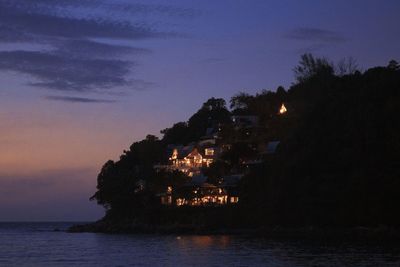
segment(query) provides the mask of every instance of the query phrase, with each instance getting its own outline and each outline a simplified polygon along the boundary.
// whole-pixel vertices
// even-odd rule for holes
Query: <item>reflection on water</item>
[[[184,248],[188,246],[194,246],[200,248],[207,248],[205,249],[212,247],[223,248],[227,248],[231,243],[231,237],[229,236],[211,236],[203,235],[205,236],[200,235],[202,236],[177,236],[178,243],[178,247],[180,248]]]
[[[341,244],[315,243],[296,241],[275,241],[235,236],[208,236],[146,235],[111,235],[86,233],[82,234],[71,234],[63,232],[53,232],[54,228],[66,229],[69,224],[37,223],[10,224],[0,223],[0,266],[272,266],[400,266],[400,247],[356,244]]]

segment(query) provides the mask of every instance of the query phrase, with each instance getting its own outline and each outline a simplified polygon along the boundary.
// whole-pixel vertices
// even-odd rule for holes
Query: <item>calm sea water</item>
[[[67,229],[72,223],[0,223],[0,266],[392,266],[400,266],[400,247],[354,244],[327,244],[323,242],[318,244],[298,241],[274,241],[234,236],[187,236],[165,235],[114,235],[83,233],[75,234],[63,232],[55,232],[54,228]]]

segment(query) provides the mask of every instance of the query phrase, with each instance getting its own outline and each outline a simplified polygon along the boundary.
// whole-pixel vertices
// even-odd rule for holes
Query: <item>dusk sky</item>
[[[302,54],[308,52],[336,61],[352,55],[362,70],[378,65],[386,65],[391,58],[400,61],[400,29],[399,24],[400,0],[311,1],[225,0],[171,1],[21,0],[0,0],[0,221],[96,220],[103,215],[103,209],[88,199],[95,191],[97,173],[108,159],[117,160],[122,151],[148,134],[159,135],[159,131],[177,122],[187,120],[209,97],[229,98],[240,91],[255,93],[263,89],[274,90],[281,85],[288,89],[294,80],[292,70]]]

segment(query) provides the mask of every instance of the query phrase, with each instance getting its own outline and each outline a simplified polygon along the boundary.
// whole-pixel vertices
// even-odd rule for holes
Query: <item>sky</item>
[[[288,89],[294,80],[292,70],[303,52],[325,57],[335,62],[346,57],[353,57],[362,71],[377,65],[386,65],[392,59],[400,61],[400,28],[398,24],[399,0],[355,0],[351,1],[287,0],[171,0],[167,1],[95,0],[0,0],[0,221],[93,221],[104,215],[103,209],[88,199],[95,191],[97,173],[108,159],[117,160],[122,151],[149,134],[160,135],[159,131],[179,121],[186,121],[209,97],[221,97],[227,100],[239,92],[255,93],[265,89],[274,91],[280,84]]]

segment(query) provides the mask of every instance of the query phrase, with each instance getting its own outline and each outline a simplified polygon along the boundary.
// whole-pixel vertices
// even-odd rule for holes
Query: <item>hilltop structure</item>
[[[233,139],[244,143],[246,147],[254,151],[253,155],[241,159],[239,163],[240,165],[240,170],[232,169],[233,173],[218,178],[216,182],[210,183],[208,178],[204,173],[212,164],[221,159],[221,156],[229,152],[232,148],[232,144],[221,139],[221,130],[225,125],[219,124],[217,132],[212,128],[207,128],[206,133],[200,140],[186,145],[180,144],[176,145],[172,144],[167,145],[168,164],[157,164],[153,167],[158,171],[164,170],[168,172],[177,171],[181,172],[190,177],[190,181],[182,186],[174,189],[172,185],[168,185],[165,191],[158,194],[160,198],[161,204],[169,206],[217,206],[235,204],[239,202],[239,192],[238,187],[242,177],[249,169],[262,163],[264,156],[274,154],[280,142],[275,140],[271,141],[265,140],[261,142],[254,142],[252,135],[258,131],[259,124],[259,120],[258,116],[250,115],[233,115],[229,123],[233,128],[234,132],[240,133],[239,139]],[[280,108],[278,114],[282,114],[288,112],[283,103]],[[246,133],[243,138],[241,134],[244,130]]]

